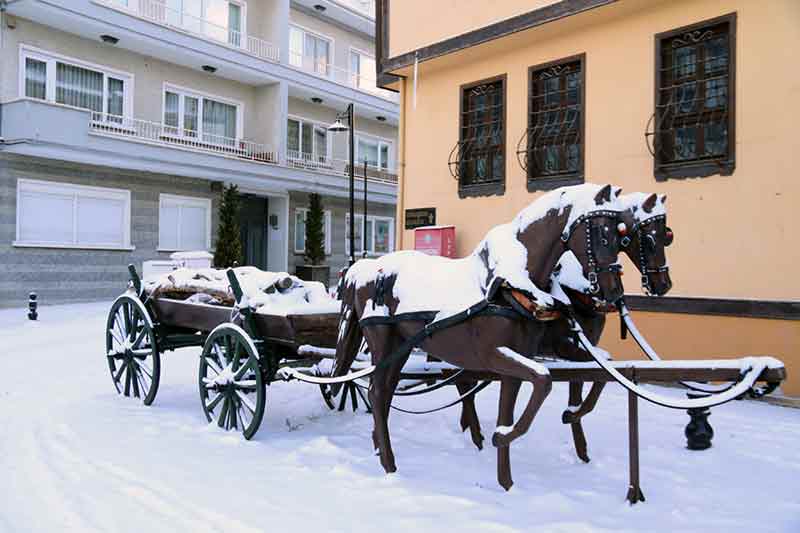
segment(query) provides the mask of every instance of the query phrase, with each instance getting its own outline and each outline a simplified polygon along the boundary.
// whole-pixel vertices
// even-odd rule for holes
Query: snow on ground
[[[479,453],[459,430],[457,409],[419,417],[393,412],[390,423],[399,473],[385,476],[372,450],[370,415],[327,411],[316,387],[299,383],[277,384],[269,388],[267,412],[260,432],[249,442],[205,424],[197,393],[197,348],[167,354],[162,360],[161,389],[152,408],[116,395],[104,359],[104,324],[109,303],[40,307],[40,322],[28,322],[22,309],[0,310],[0,532],[72,531],[338,531],[581,532],[632,531],[800,531],[800,411],[751,402],[737,402],[713,409],[714,448],[703,452],[687,451],[683,434],[686,413],[640,404],[642,485],[647,502],[631,507],[624,501],[628,476],[626,398],[618,386],[608,386],[597,408],[584,422],[593,462],[584,465],[574,456],[569,428],[559,422],[566,400],[566,386],[557,383],[529,433],[511,447],[515,486],[506,494],[495,482],[495,455],[491,445]],[[496,414],[498,387],[494,385],[477,397],[478,409],[488,444]],[[401,398],[403,407],[422,408],[451,400],[456,391],[449,388],[423,398]]]

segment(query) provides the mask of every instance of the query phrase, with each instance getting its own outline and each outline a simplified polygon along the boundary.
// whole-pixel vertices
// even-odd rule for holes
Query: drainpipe
[[[405,128],[405,114],[406,78],[401,76],[400,107],[400,116],[398,136],[399,137],[398,146],[397,164],[398,170],[398,189],[397,214],[396,218],[397,224],[395,249],[400,250],[404,249],[403,244],[405,227],[404,212],[405,167],[405,163],[406,159],[405,154],[406,149]]]

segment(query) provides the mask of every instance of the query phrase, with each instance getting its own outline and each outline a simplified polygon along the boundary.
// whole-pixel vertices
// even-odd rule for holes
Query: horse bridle
[[[631,229],[629,235],[625,235],[622,239],[620,243],[621,248],[627,248],[631,242],[630,234],[636,233],[639,239],[639,268],[641,275],[641,283],[642,287],[647,294],[651,294],[651,289],[649,279],[649,274],[655,274],[670,271],[667,264],[657,267],[649,267],[647,263],[647,255],[645,251],[646,246],[644,242],[648,242],[650,249],[655,249],[656,244],[655,239],[652,235],[646,232],[647,227],[656,222],[662,220],[666,223],[666,215],[656,215],[635,223]],[[672,231],[667,226],[668,238],[664,246],[669,246],[672,241],[671,237]]]
[[[620,212],[609,210],[596,210],[584,214],[578,217],[562,235],[561,239],[566,251],[568,242],[577,226],[586,221],[585,237],[586,239],[586,249],[588,268],[587,279],[590,285],[589,289],[591,294],[596,294],[600,291],[598,280],[598,275],[604,272],[617,273],[621,272],[622,266],[616,263],[604,267],[599,265],[595,257],[594,238],[595,229],[600,227],[593,224],[592,219],[599,217],[608,217],[618,219],[620,218]],[[606,238],[601,236],[601,241],[603,245],[607,246],[608,242]]]

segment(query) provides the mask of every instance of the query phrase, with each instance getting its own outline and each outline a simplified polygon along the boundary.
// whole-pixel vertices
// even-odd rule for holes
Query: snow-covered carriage
[[[616,381],[629,391],[631,479],[628,498],[632,503],[643,500],[638,479],[638,439],[637,398],[679,409],[698,409],[727,402],[746,393],[757,394],[774,389],[786,376],[782,363],[770,358],[662,362],[634,326],[623,303],[617,255],[626,245],[649,286],[667,273],[663,249],[672,238],[663,213],[653,211],[651,198],[636,197],[634,208],[651,205],[646,218],[628,220],[611,187],[586,186],[583,190],[550,193],[521,212],[513,223],[494,229],[470,257],[459,260],[467,284],[476,283],[475,290],[462,291],[455,310],[402,310],[410,290],[398,284],[409,280],[415,293],[428,282],[428,293],[445,289],[455,294],[458,277],[442,271],[445,277],[430,275],[440,266],[419,255],[410,262],[398,255],[385,261],[360,261],[343,282],[343,304],[329,299],[323,289],[290,277],[245,269],[188,273],[188,278],[143,286],[131,266],[132,290],[117,299],[108,318],[107,357],[117,390],[152,401],[157,391],[161,351],[188,346],[203,346],[199,375],[200,398],[207,418],[225,429],[241,430],[247,439],[257,431],[265,408],[265,387],[270,381],[295,379],[319,385],[330,407],[332,392],[351,389],[353,402],[360,390],[355,381],[371,376],[370,395],[377,429],[372,435],[387,472],[395,469],[385,421],[399,380],[415,380],[425,393],[446,384],[477,383],[448,406],[466,400],[492,381],[533,380],[534,393],[517,425],[512,426],[515,391],[505,400],[501,388],[499,421],[492,442],[498,449],[498,481],[508,489],[511,483],[508,455],[510,442],[527,431],[553,380],[570,382],[570,406],[562,421],[572,427],[577,452],[586,447],[579,418],[591,411],[604,382]],[[567,306],[557,313],[553,296],[538,290],[534,275],[552,276],[559,250],[572,253],[575,271],[566,262],[554,287],[574,281],[594,303],[613,304],[650,361],[610,361]],[[564,327],[557,335],[585,353],[587,362],[563,362],[521,355],[534,334],[540,341],[546,322],[559,314]],[[639,381],[676,382],[717,395],[707,399],[675,401],[639,387]],[[420,346],[442,360],[410,367],[406,363],[411,349]],[[307,368],[307,363],[317,363],[334,352],[337,358],[333,376]],[[361,331],[371,327],[370,364],[355,359],[363,350]],[[573,384],[598,383],[584,402],[579,389],[573,399]],[[694,382],[727,381],[731,384],[716,390]],[[537,255],[553,261],[548,267],[530,261]],[[767,389],[756,389],[756,382],[767,382]],[[305,344],[324,347],[299,349]],[[663,293],[670,289],[667,275]]]

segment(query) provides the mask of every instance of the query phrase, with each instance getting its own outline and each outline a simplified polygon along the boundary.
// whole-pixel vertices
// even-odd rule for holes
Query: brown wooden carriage
[[[292,314],[270,314],[254,313],[251,309],[197,302],[189,298],[191,294],[163,293],[151,298],[143,288],[136,270],[130,265],[131,289],[116,299],[109,313],[106,329],[106,356],[114,385],[120,394],[141,398],[147,406],[155,400],[160,380],[161,354],[175,349],[194,346],[203,348],[200,364],[198,384],[204,411],[209,421],[215,419],[221,428],[241,430],[248,440],[257,430],[263,416],[265,401],[265,386],[275,378],[275,373],[281,365],[319,362],[319,357],[298,354],[300,345],[336,346],[339,313]],[[241,290],[234,274],[230,270],[229,279],[237,301],[241,301]],[[323,397],[330,407],[334,407],[326,387],[322,387]]]

